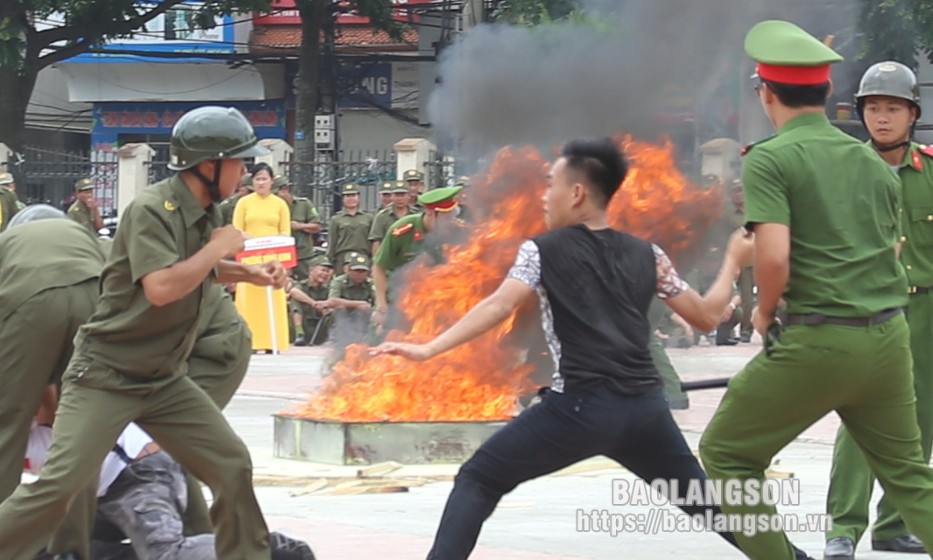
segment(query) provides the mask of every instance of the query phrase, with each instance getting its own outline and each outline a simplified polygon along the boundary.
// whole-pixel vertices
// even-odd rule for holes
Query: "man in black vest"
[[[528,409],[485,442],[461,468],[446,507],[429,558],[451,560],[467,558],[474,547],[483,522],[491,515],[501,497],[519,484],[599,454],[610,457],[646,481],[661,479],[678,481],[678,497],[684,498],[689,485],[706,478],[670,413],[660,377],[649,352],[650,329],[647,312],[656,293],[676,312],[703,332],[713,330],[731,299],[733,282],[752,256],[752,242],[741,229],[732,236],[720,273],[704,297],[682,281],[664,252],[656,245],[610,228],[606,215],[607,205],[627,174],[627,163],[611,139],[572,141],[563,147],[561,155],[551,166],[545,203],[545,217],[550,231],[522,243],[514,265],[499,288],[448,330],[426,344],[386,343],[374,350],[422,361],[471,340],[507,319],[527,299],[537,294],[541,307],[543,328],[555,362],[552,384],[540,403]],[[689,514],[720,513],[715,505],[688,502],[681,508]],[[731,533],[719,533],[732,545],[736,543]]]

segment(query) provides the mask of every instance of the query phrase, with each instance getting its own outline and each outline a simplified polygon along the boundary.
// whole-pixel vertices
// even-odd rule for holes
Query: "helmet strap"
[[[209,195],[213,203],[219,203],[222,199],[219,187],[220,177],[222,169],[222,160],[213,160],[215,164],[214,167],[214,175],[212,180],[207,178],[196,165],[191,170],[196,177],[207,187]]]
[[[872,138],[871,142],[875,149],[880,152],[888,152],[903,148],[909,147],[910,141],[908,140],[901,142],[889,145],[884,145],[880,144],[873,139]]]

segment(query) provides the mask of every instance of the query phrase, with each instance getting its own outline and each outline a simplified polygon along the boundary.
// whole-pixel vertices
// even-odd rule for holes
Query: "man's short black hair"
[[[782,104],[790,108],[797,108],[819,106],[825,106],[830,90],[830,83],[826,82],[822,84],[812,85],[794,85],[775,82],[768,80],[762,80],[774,93]]]
[[[597,202],[602,208],[608,206],[609,201],[621,185],[627,173],[628,165],[623,155],[613,140],[609,138],[581,139],[573,140],[565,144],[561,151],[561,157],[566,159],[567,168],[581,174],[590,187],[594,189],[599,195]]]

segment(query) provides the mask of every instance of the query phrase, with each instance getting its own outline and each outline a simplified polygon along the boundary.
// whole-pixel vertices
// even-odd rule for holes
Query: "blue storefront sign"
[[[268,101],[240,101],[207,103],[203,102],[172,102],[168,103],[128,102],[96,103],[93,108],[92,133],[92,145],[97,146],[118,144],[120,134],[144,134],[151,135],[170,134],[175,123],[185,112],[196,107],[207,105],[214,105],[234,107],[240,110],[252,124],[259,138],[285,139],[285,111],[284,100],[270,100]]]

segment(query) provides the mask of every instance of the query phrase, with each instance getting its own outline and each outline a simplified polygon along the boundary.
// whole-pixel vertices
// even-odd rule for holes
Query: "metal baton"
[[[724,377],[722,378],[716,378],[703,380],[682,382],[681,387],[682,391],[702,390],[707,389],[725,388],[731,378],[729,377]]]

